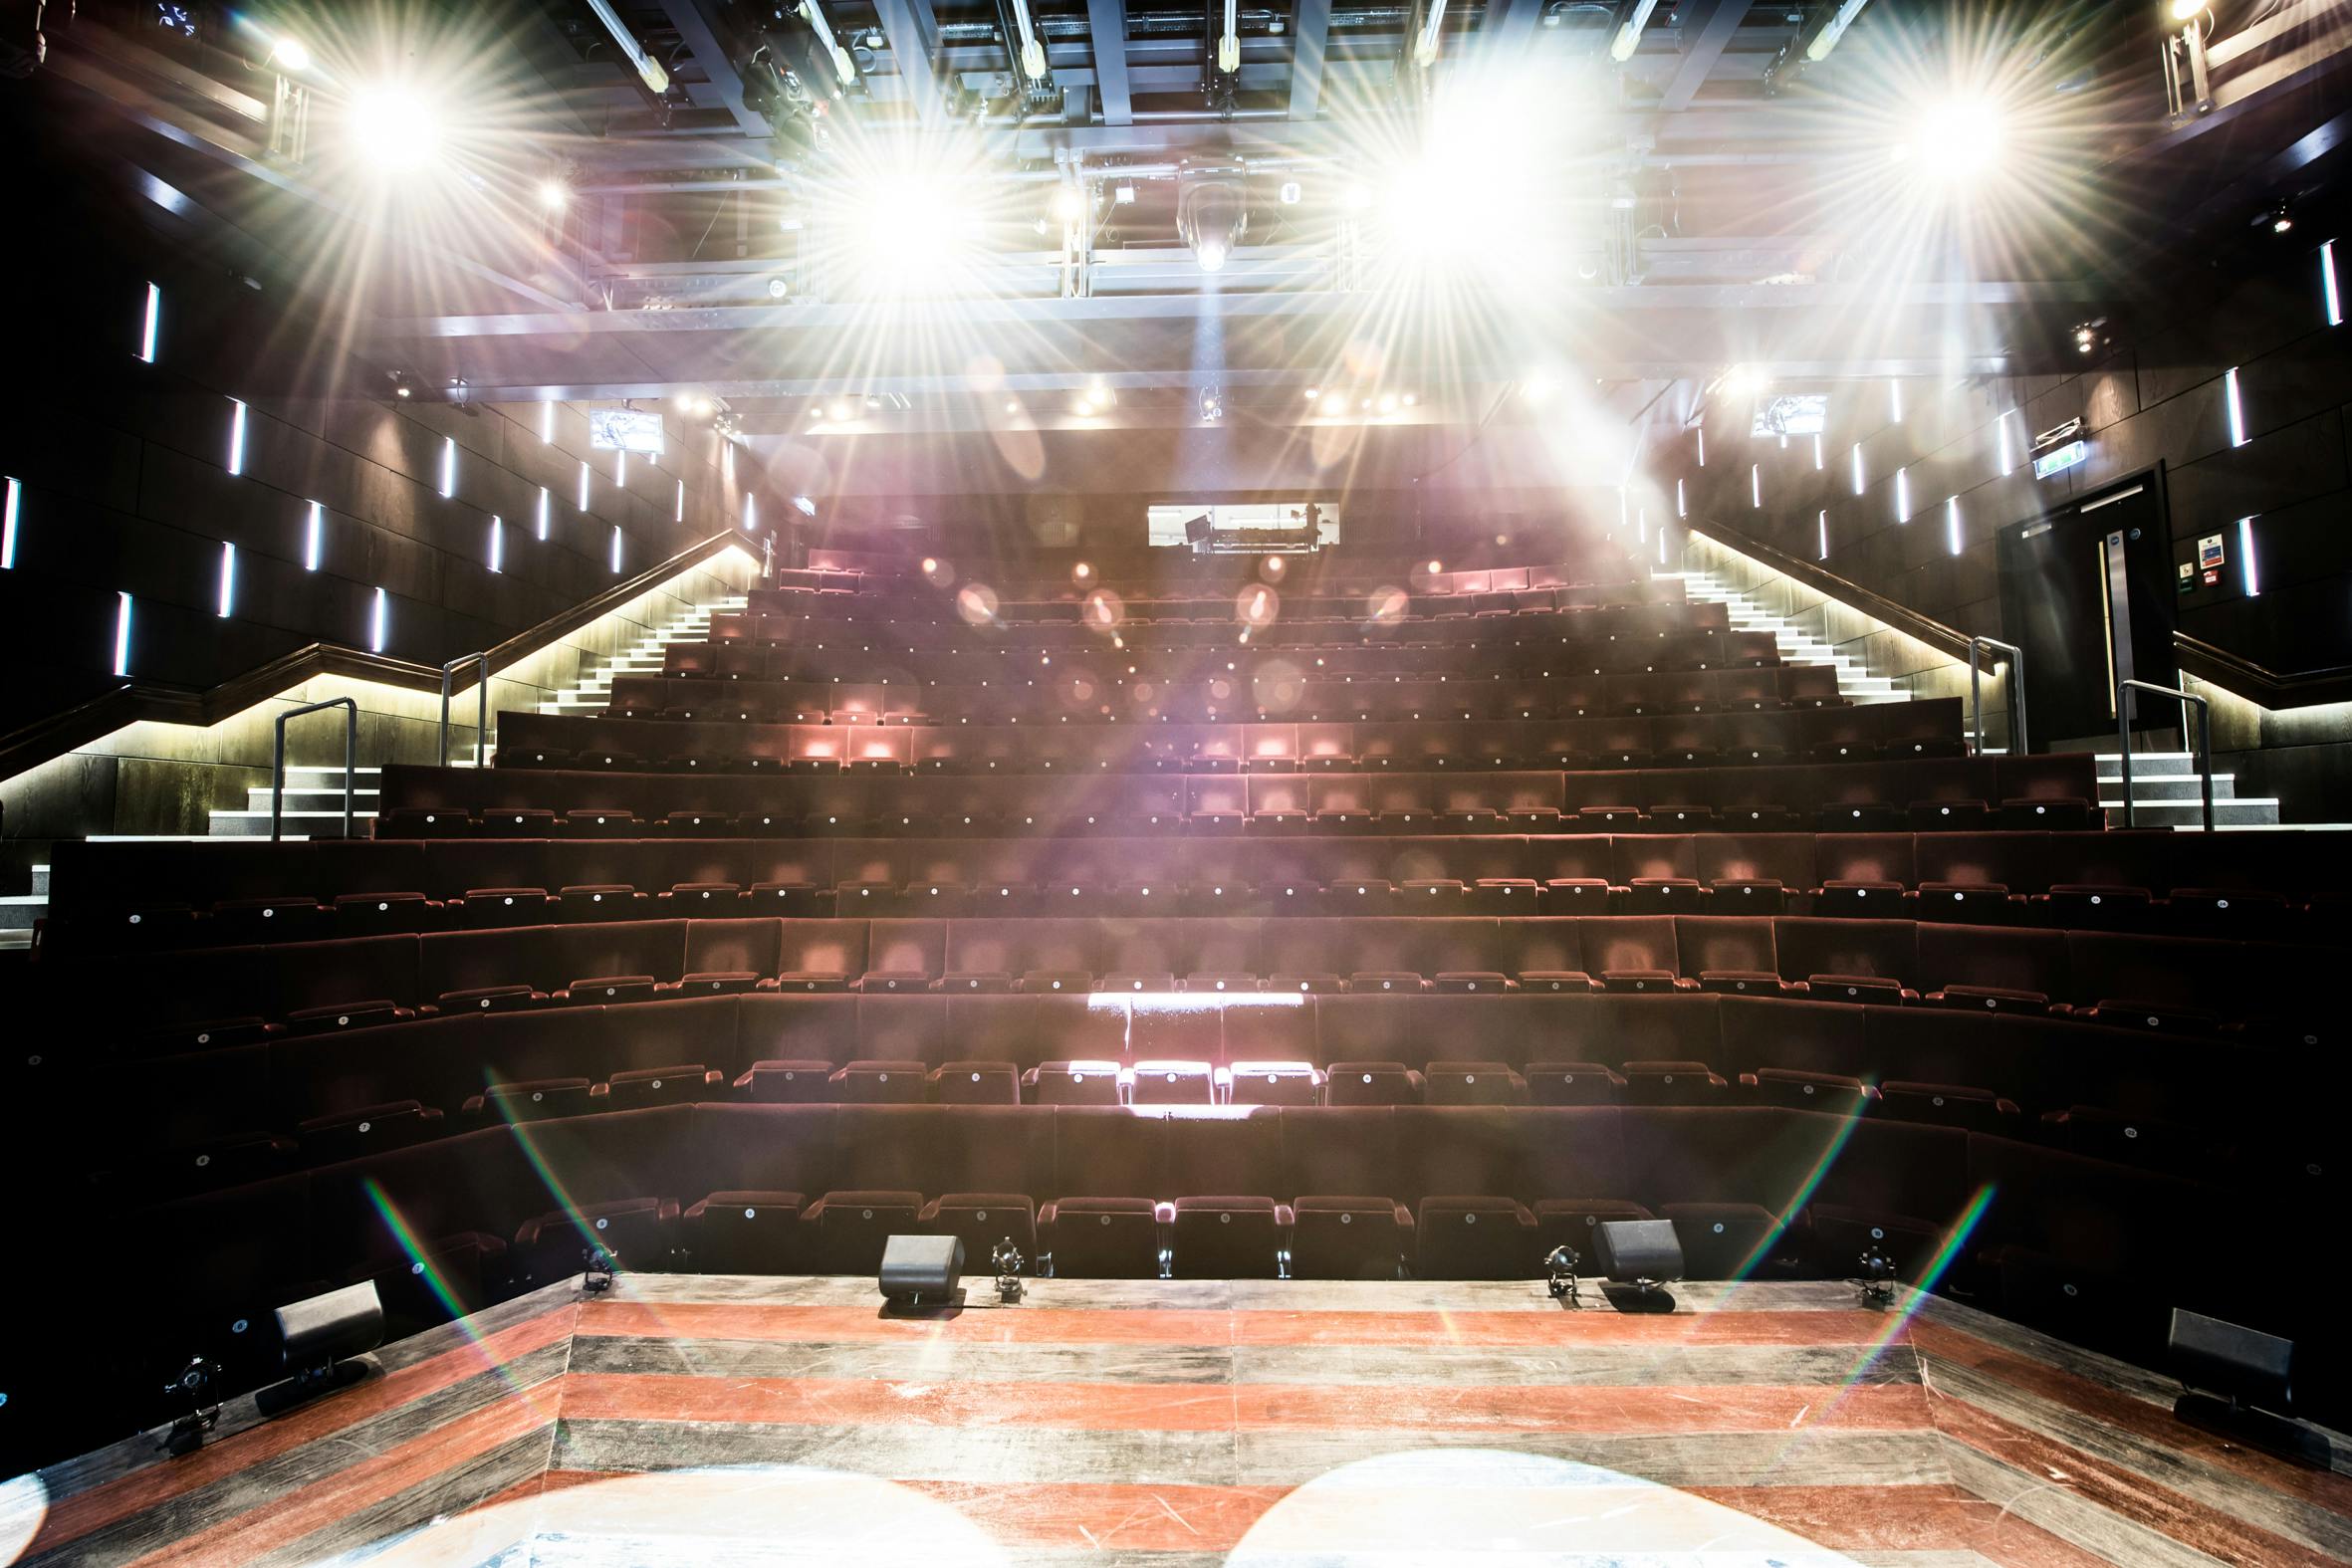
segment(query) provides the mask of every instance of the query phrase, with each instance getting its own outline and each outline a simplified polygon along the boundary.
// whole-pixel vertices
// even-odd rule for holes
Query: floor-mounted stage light
[[[282,1342],[284,1367],[293,1375],[285,1381],[262,1389],[255,1396],[256,1410],[265,1418],[365,1379],[371,1364],[353,1359],[382,1343],[383,1313],[374,1282],[366,1281],[280,1307],[275,1314]]]
[[[889,1313],[934,1315],[960,1307],[963,1297],[957,1285],[965,1262],[962,1239],[951,1235],[896,1235],[887,1236],[879,1273],[879,1287]]]

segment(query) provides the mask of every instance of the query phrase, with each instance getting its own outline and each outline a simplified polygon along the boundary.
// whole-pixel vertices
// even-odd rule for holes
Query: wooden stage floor
[[[137,1439],[41,1473],[47,1507],[26,1559],[38,1563],[673,1564],[712,1568],[755,1563],[1290,1568],[1356,1563],[1571,1564],[1571,1568],[1940,1568],[2316,1564],[2352,1560],[2352,1461],[2313,1471],[2231,1447],[2171,1419],[2171,1384],[1933,1297],[1869,1310],[1842,1284],[1682,1285],[1675,1316],[1622,1316],[1600,1301],[1565,1312],[1537,1284],[1043,1281],[1011,1309],[982,1287],[951,1321],[885,1319],[868,1280],[638,1275],[592,1298],[562,1284],[377,1352],[379,1377],[267,1424],[236,1403],[202,1452],[174,1460]]]

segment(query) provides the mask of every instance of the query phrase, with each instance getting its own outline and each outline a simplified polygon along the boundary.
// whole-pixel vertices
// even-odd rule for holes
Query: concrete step
[[[282,795],[285,810],[332,810],[340,812],[343,794],[340,784],[312,787],[288,787]],[[252,787],[247,790],[246,808],[266,813],[270,809],[271,793],[267,787]],[[374,810],[380,791],[373,787],[353,790],[354,810]]]
[[[2263,826],[2279,824],[2279,801],[2274,797],[2251,797],[2226,801],[2216,798],[2215,809],[2216,826]],[[2196,799],[2138,803],[2134,807],[2135,825],[2142,827],[2199,827],[2202,823],[2202,806]],[[2106,798],[2099,802],[2111,812],[2111,823],[2122,826],[2123,801],[2119,798]]]
[[[283,836],[310,838],[342,838],[343,817],[339,809],[289,810],[282,814]],[[266,806],[258,810],[217,810],[211,813],[212,837],[268,837],[272,818]],[[353,837],[366,837],[375,812],[354,810]]]
[[[0,932],[15,931],[29,932],[37,921],[47,913],[48,896],[45,891],[37,894],[0,896]]]
[[[2201,776],[2147,777],[2135,775],[2131,797],[2140,802],[2184,800],[2194,801],[2201,798]],[[2214,775],[2214,795],[2217,802],[2234,798],[2234,776],[2231,774]],[[2124,798],[2120,778],[2102,778],[2099,782],[2101,795],[2119,799]]]

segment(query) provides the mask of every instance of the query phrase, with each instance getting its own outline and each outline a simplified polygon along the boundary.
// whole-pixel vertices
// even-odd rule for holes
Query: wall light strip
[[[540,433],[543,444],[552,444],[554,438],[557,406],[554,401],[543,402],[540,429]]]
[[[231,476],[243,475],[247,426],[247,405],[241,399],[229,398],[232,410],[226,468]]]
[[[232,542],[224,541],[221,547],[216,614],[220,618],[230,618],[234,612],[236,577],[236,548]]]
[[[305,531],[304,561],[305,570],[314,572],[320,569],[323,555],[324,509],[321,503],[313,501],[308,503]]]
[[[678,478],[675,486],[674,523],[683,524],[685,520],[685,488],[683,478]]]
[[[1761,510],[1761,464],[1752,464],[1751,480],[1752,498],[1752,508]]]
[[[456,444],[453,437],[445,437],[441,460],[439,494],[444,498],[453,497],[456,489],[458,456]]]
[[[17,479],[10,477],[5,480],[4,502],[0,502],[0,569],[13,569],[21,503],[21,486]]]
[[[536,538],[543,542],[549,538],[550,532],[552,505],[552,497],[547,487],[543,486],[539,488],[535,525]]]
[[[156,358],[159,332],[161,299],[159,287],[150,281],[146,286],[143,323],[137,358],[153,364]]]
[[[1696,428],[1698,467],[1706,467],[1706,445],[1703,425]]]
[[[1859,443],[1855,443],[1851,450],[1851,480],[1853,493],[1858,496],[1864,494],[1866,487],[1863,457]]]
[[[625,488],[627,480],[628,458],[627,449],[616,449],[615,462],[614,483],[616,487]]]
[[[578,491],[578,509],[583,512],[589,511],[591,478],[589,464],[584,459],[580,464]]]
[[[1889,378],[1890,410],[1891,422],[1899,424],[1903,422],[1904,416],[1902,381],[1898,378]]]
[[[113,673],[118,677],[125,677],[128,673],[133,607],[132,595],[125,591],[118,591],[118,613],[115,631]]]
[[[2243,446],[2247,442],[2240,398],[2237,366],[2231,366],[2225,374],[2225,392],[2231,444],[2234,448]]]
[[[1997,421],[1998,445],[1998,463],[1999,473],[2005,478],[2014,467],[2009,423],[2013,410],[2000,414]]]
[[[1956,557],[1963,553],[1962,520],[1956,496],[1948,498],[1946,512],[1947,540],[1949,554]]]
[[[1668,565],[1668,529],[1662,526],[1658,538],[1658,561],[1660,565]]]
[[[744,497],[742,528],[747,532],[755,530],[757,526],[756,495],[748,493]]]
[[[2252,517],[2240,518],[2237,523],[2238,549],[2241,567],[2242,592],[2248,597],[2259,596],[2260,586],[2252,529]]]
[[[2319,250],[2326,324],[2332,327],[2343,325],[2343,315],[2335,255],[2335,241],[2331,239],[2322,244]]]
[[[1629,525],[1631,521],[1631,510],[1627,488],[1621,484],[1616,491],[1619,503],[1619,521],[1618,526],[1620,530]]]
[[[609,555],[610,569],[615,575],[620,572],[622,565],[622,534],[620,526],[615,524],[612,529],[610,538]]]
[[[1826,510],[1818,512],[1817,523],[1817,536],[1818,560],[1827,560],[1829,553],[1829,548]]]
[[[1825,466],[1825,460],[1823,438],[1817,431],[1812,438],[1813,466],[1816,471],[1822,471]]]
[[[1898,524],[1907,524],[1912,514],[1907,468],[1898,468],[1895,478],[1895,519]]]
[[[380,585],[373,589],[370,617],[370,650],[381,653],[386,646],[388,631],[388,604],[386,592]]]
[[[1678,518],[1687,518],[1687,505],[1685,491],[1685,481],[1679,477],[1676,482],[1676,514]]]
[[[503,520],[494,514],[489,521],[488,548],[488,570],[493,573],[501,573],[503,569]]]

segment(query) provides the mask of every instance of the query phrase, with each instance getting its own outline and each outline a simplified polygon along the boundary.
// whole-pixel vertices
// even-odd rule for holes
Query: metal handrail
[[[286,728],[291,721],[311,713],[338,707],[346,709],[343,831],[347,841],[353,836],[357,721],[357,708],[354,698],[345,696],[313,703],[287,711],[276,718],[274,735],[271,789],[271,841],[279,841],[282,836],[282,805],[285,783]]]
[[[2184,740],[2186,744],[2187,705],[2196,704],[2199,718],[2199,741],[2195,760],[2200,766],[2204,829],[2210,834],[2215,826],[2209,700],[2196,694],[2135,679],[2119,680],[2115,695],[2119,726],[2120,757],[2126,827],[2136,826],[2132,783],[2131,713],[2123,697],[2128,688],[2177,699],[2184,705]]]
[[[439,728],[439,764],[445,768],[449,763],[450,712],[456,671],[472,666],[479,666],[475,767],[481,768],[484,764],[487,729],[487,689],[491,671],[487,652],[477,652],[460,656],[440,666],[441,680]]]
[[[1971,729],[1976,752],[1981,756],[1986,748],[1981,701],[1982,672],[1975,655],[1979,647],[2005,652],[2008,656],[2007,692],[2010,706],[2010,752],[2021,756],[2028,752],[2024,683],[2022,678],[2023,650],[2015,645],[1989,636],[1977,635],[1969,639]]]

